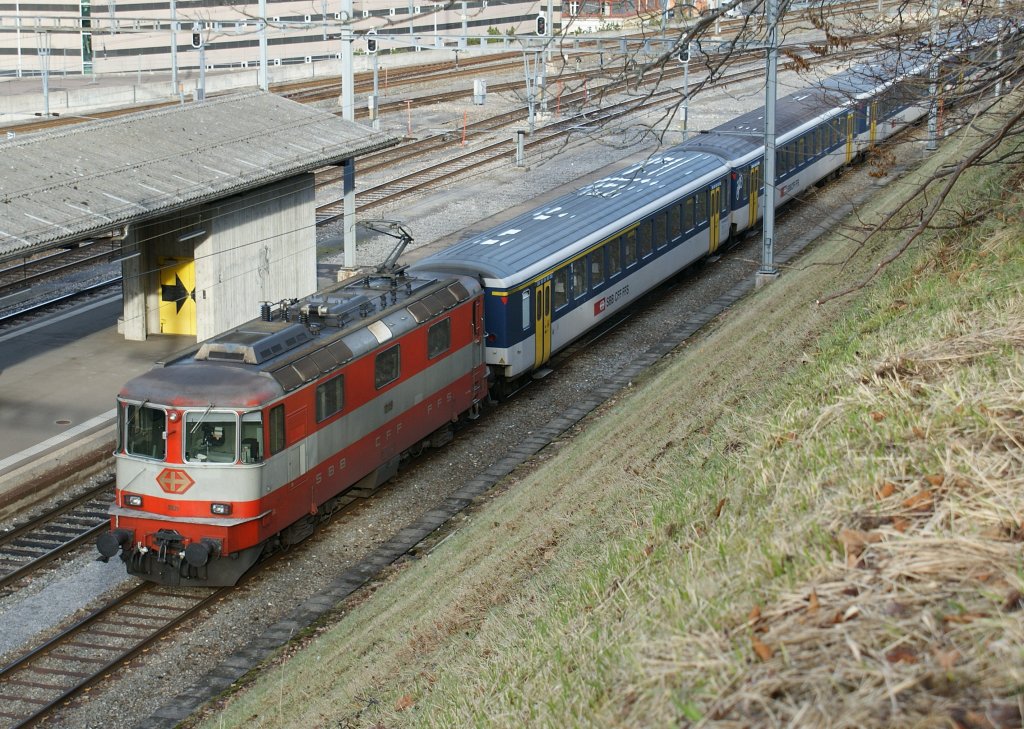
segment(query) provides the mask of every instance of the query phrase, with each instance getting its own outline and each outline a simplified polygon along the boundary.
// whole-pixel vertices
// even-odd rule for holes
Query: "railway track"
[[[112,671],[141,653],[161,637],[229,592],[233,588],[186,588],[174,589],[143,583],[133,587],[60,631],[57,635],[0,668],[0,717],[9,721],[12,728],[31,726],[42,720],[53,710],[103,679]]]
[[[33,518],[0,535],[0,590],[10,590],[11,586],[71,552],[109,525],[107,510],[113,499],[114,478],[110,477],[76,497],[40,514]]]

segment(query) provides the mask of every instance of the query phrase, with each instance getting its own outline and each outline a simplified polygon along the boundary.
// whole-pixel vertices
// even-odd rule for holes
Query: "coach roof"
[[[723,167],[724,161],[716,156],[701,152],[691,152],[675,147],[603,178],[483,232],[475,235],[414,264],[413,269],[481,275],[510,284],[513,279],[532,276],[537,269],[550,265],[604,239],[660,205],[663,198],[678,195],[686,187]]]

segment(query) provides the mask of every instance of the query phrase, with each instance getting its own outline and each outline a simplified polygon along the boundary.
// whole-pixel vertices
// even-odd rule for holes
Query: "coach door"
[[[855,115],[851,113],[847,113],[847,124],[846,135],[847,139],[846,146],[846,163],[851,163],[853,156],[854,122]]]
[[[539,367],[548,361],[551,351],[551,280],[549,279],[535,286],[535,307],[534,311],[535,327],[535,367]]]
[[[711,187],[710,193],[709,226],[709,253],[714,253],[719,246],[720,236],[720,208],[721,184]]]
[[[873,101],[868,108],[870,133],[869,138],[871,146],[874,146],[876,140],[877,128],[877,102]]]
[[[751,164],[749,176],[749,205],[748,209],[749,219],[748,227],[752,227],[756,224],[758,215],[759,193],[761,182],[760,163]]]

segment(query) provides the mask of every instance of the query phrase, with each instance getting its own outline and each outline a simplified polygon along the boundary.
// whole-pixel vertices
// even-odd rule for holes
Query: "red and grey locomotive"
[[[265,549],[296,543],[313,532],[316,522],[352,499],[345,492],[371,490],[393,475],[407,451],[449,440],[454,422],[475,414],[487,392],[481,286],[474,277],[399,271],[358,277],[300,300],[263,305],[261,317],[195,346],[127,383],[119,393],[115,504],[111,508],[111,530],[100,537],[97,548],[106,559],[120,552],[129,572],[163,584],[233,585]]]

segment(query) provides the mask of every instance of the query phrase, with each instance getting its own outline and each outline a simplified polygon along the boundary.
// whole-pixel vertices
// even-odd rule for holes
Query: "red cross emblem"
[[[163,491],[174,494],[180,494],[184,493],[194,484],[194,480],[183,469],[171,468],[166,468],[155,478]]]

